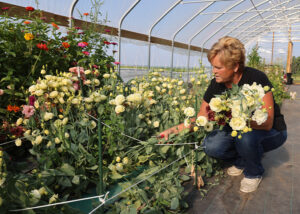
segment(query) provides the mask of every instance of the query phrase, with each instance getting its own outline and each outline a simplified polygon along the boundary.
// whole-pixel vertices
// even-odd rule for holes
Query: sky
[[[224,35],[222,28],[224,22],[231,19],[237,15],[231,14],[219,17],[213,12],[226,12],[227,8],[232,5],[232,1],[224,1],[216,2],[212,7],[208,7],[212,2],[206,1],[201,3],[187,4],[188,0],[183,0],[186,4],[179,5],[172,10],[166,17],[153,28],[152,35],[158,37],[185,43],[189,43],[190,39],[198,32],[201,31],[191,42],[190,44],[201,47],[204,43],[204,48],[210,48],[215,41]],[[122,29],[139,32],[148,35],[152,24],[169,8],[179,0],[142,0],[129,14],[123,22]],[[147,65],[148,61],[148,43],[125,39],[121,39],[121,64],[126,65]],[[107,25],[118,28],[121,17],[136,0],[103,0],[100,9],[101,15],[101,19],[108,19]],[[60,15],[69,16],[70,10],[70,6],[74,0],[40,0],[37,7],[37,0],[3,0],[1,1],[22,6],[33,6]],[[258,45],[260,54],[269,64],[272,53],[272,33],[266,33],[261,38],[245,44],[246,51],[250,52],[253,46]],[[285,28],[285,32],[275,32],[274,55],[273,62],[285,64],[287,55],[286,55],[288,44],[288,36]],[[151,45],[151,65],[158,66],[170,66],[171,62],[171,47],[156,45]],[[80,19],[80,14],[93,11],[91,3],[99,0],[79,0],[75,8],[73,16]],[[187,67],[187,51],[181,49],[175,48],[174,53],[174,67]],[[197,52],[191,52],[190,67],[199,67],[199,62],[201,59],[201,53]],[[195,14],[199,13],[205,7],[209,8],[204,11],[207,15],[197,15],[192,21],[176,34],[176,31],[188,20]],[[300,41],[299,29],[300,25],[295,24],[292,27],[292,39]],[[246,10],[250,5],[249,1],[244,1],[233,9],[238,10]],[[294,42],[293,53],[294,56],[300,56],[300,46],[299,42]],[[207,25],[208,21],[213,18],[218,22],[207,26],[204,32],[200,30]],[[265,4],[257,8],[262,10],[271,6]],[[204,65],[209,65],[205,55],[202,59]],[[237,19],[244,19],[250,16],[251,12],[242,17],[237,17]],[[263,0],[254,0],[254,3],[258,5]],[[112,36],[111,41],[117,42],[118,38]],[[238,32],[232,32],[233,35],[239,35]],[[108,53],[112,54],[112,49],[108,49]],[[284,0],[271,0],[279,2]],[[235,26],[229,24],[228,27]]]

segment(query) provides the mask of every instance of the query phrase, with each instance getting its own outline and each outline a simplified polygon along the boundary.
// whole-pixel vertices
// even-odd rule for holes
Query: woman
[[[245,133],[241,139],[231,136],[232,129],[226,125],[223,130],[214,130],[204,139],[203,144],[205,153],[210,156],[230,161],[234,164],[227,169],[227,173],[232,176],[237,176],[244,173],[244,177],[241,181],[240,191],[248,193],[256,190],[261,181],[264,170],[261,161],[263,153],[277,148],[285,142],[287,137],[286,125],[283,116],[280,112],[279,106],[275,102],[273,96],[272,91],[268,91],[263,98],[264,107],[268,112],[268,118],[263,124],[259,125],[255,122],[251,120],[251,127],[253,131]],[[207,110],[208,104],[213,97],[231,88],[234,83],[240,86],[247,84],[251,85],[255,82],[263,86],[268,86],[272,89],[272,85],[264,73],[253,68],[245,67],[245,50],[244,46],[238,39],[230,37],[222,37],[218,42],[213,45],[208,54],[208,59],[212,66],[214,77],[211,82],[204,95],[198,116],[204,116],[208,117]],[[161,133],[167,140],[170,133],[178,133],[184,129],[192,127],[185,127],[183,123]]]

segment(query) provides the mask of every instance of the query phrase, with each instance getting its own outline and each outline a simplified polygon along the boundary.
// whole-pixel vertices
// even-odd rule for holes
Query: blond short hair
[[[224,37],[219,39],[212,47],[209,51],[207,56],[210,63],[213,60],[216,55],[220,54],[219,56],[222,64],[227,68],[232,69],[238,65],[239,65],[239,70],[241,71],[244,69],[245,65],[245,50],[244,46],[241,41],[235,38],[227,36]]]

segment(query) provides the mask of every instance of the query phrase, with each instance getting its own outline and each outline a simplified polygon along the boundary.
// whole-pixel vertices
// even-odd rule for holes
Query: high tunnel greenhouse
[[[0,0],[0,203],[0,213],[100,213],[104,214],[225,213],[300,213],[300,186],[296,175],[300,174],[298,156],[299,100],[296,95],[300,90],[298,83],[300,79],[300,35],[300,0],[80,0]]]

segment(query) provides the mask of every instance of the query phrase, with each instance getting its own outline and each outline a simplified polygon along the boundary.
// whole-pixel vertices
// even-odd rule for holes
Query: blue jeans
[[[287,137],[287,131],[278,131],[272,128],[270,131],[262,130],[253,130],[250,132],[243,134],[241,139],[238,139],[238,137],[232,137],[231,134],[232,130],[229,126],[225,126],[222,130],[214,130],[206,136],[202,144],[204,148],[205,153],[209,156],[225,160],[232,162],[237,168],[244,169],[244,173],[245,177],[250,178],[257,178],[261,177],[264,172],[264,169],[261,163],[263,153],[273,150],[279,147],[286,141]]]

